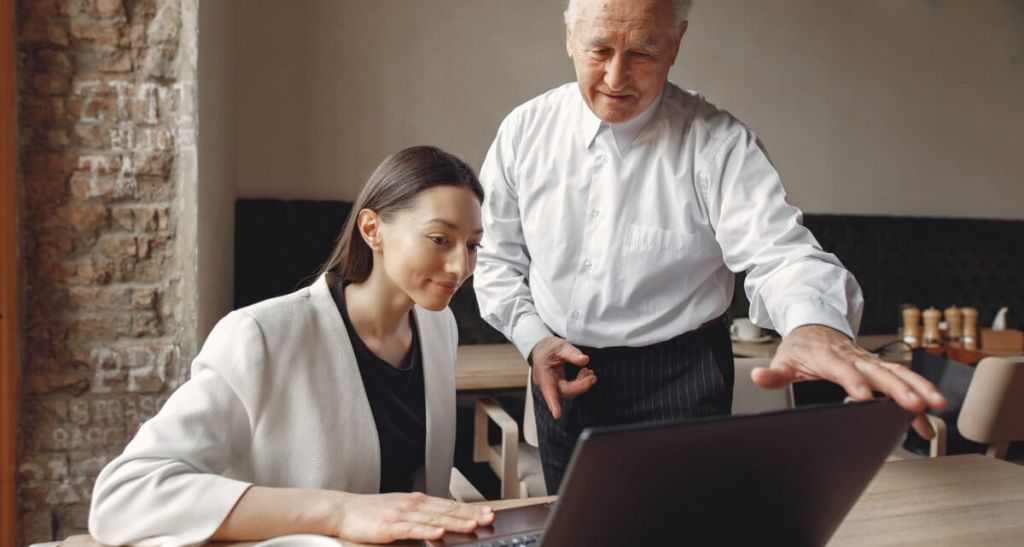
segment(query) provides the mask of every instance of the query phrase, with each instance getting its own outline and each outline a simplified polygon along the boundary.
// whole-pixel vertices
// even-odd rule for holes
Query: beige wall
[[[1024,114],[1024,3],[1019,0],[831,0],[697,0],[672,80],[701,92],[745,121],[762,137],[779,169],[792,200],[809,212],[1007,218],[1024,219],[1024,179],[1018,161]],[[236,135],[239,196],[351,200],[370,171],[385,155],[409,144],[439,144],[478,167],[500,121],[513,106],[574,77],[563,46],[562,3],[554,0],[506,1],[306,0],[302,2],[238,0]]]
[[[197,336],[200,345],[217,320],[233,308],[233,288],[234,201],[236,193],[236,147],[234,102],[237,94],[234,82],[235,30],[235,3],[213,0],[199,0],[199,65],[197,146],[198,150],[198,217]]]

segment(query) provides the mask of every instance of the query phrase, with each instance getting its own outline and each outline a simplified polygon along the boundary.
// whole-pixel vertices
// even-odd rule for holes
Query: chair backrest
[[[967,391],[957,423],[958,429],[963,436],[976,442],[994,445],[1004,445],[1012,441],[1024,440],[1024,357],[1008,358],[988,357],[979,361]]]
[[[777,390],[764,388],[754,383],[751,377],[751,370],[756,367],[767,367],[772,360],[768,358],[735,358],[735,375],[732,410],[733,414],[751,414],[790,409],[794,408],[793,390],[791,386]]]
[[[534,447],[539,447],[539,441],[538,437],[532,392],[532,368],[527,371],[527,381],[523,423],[522,428],[523,435],[525,442]]]

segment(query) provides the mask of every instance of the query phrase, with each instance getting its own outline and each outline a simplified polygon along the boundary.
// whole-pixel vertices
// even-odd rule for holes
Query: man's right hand
[[[588,391],[596,382],[597,378],[592,369],[582,369],[573,381],[566,381],[565,362],[583,368],[589,361],[589,357],[565,340],[554,336],[549,336],[538,342],[531,352],[530,359],[532,366],[532,380],[541,392],[554,419],[558,420],[561,416],[560,399],[571,399]]]

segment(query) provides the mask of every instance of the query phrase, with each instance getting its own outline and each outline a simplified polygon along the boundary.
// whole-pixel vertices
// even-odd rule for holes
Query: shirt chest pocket
[[[717,246],[711,234],[701,230],[688,232],[635,224],[629,224],[624,232],[621,246],[620,273],[625,291],[633,305],[655,306],[663,304],[665,294],[686,295],[701,284],[711,266],[711,261],[717,253]]]
[[[703,246],[704,234],[697,232],[687,232],[634,224],[629,224],[624,232],[623,241],[623,252],[628,256],[632,255],[638,258],[655,258],[666,255],[677,260],[681,256],[699,252]]]

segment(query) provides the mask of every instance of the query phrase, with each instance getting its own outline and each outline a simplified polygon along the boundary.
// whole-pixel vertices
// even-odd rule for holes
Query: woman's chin
[[[451,298],[449,297],[444,297],[436,295],[421,295],[414,299],[414,302],[419,306],[428,310],[436,312],[444,310],[450,302]]]

